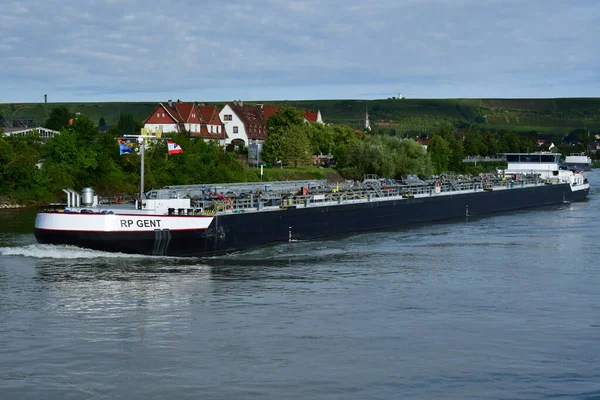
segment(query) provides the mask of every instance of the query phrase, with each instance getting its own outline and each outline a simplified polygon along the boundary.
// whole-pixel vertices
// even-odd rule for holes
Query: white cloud
[[[247,93],[262,93],[265,100],[284,88],[321,87],[347,94],[342,88],[360,87],[361,93],[372,93],[365,86],[389,86],[391,94],[400,90],[413,97],[434,96],[533,96],[548,82],[560,82],[552,87],[557,96],[574,96],[600,89],[597,70],[600,62],[595,43],[599,32],[600,3],[584,0],[571,4],[556,0],[502,1],[450,0],[292,0],[266,0],[215,2],[163,2],[148,0],[143,3],[112,0],[100,2],[92,0],[32,0],[25,3],[13,2],[0,16],[0,56],[5,60],[0,78],[0,86],[22,88],[45,82],[53,86],[65,98],[94,94],[88,101],[99,101],[114,92],[124,101],[141,93],[172,93],[171,97],[178,97],[178,92],[211,93],[233,94],[251,88]],[[8,102],[24,93],[2,90],[0,101]],[[17,46],[19,57],[10,57]],[[505,93],[490,93],[492,87]],[[414,94],[401,88],[410,87]]]

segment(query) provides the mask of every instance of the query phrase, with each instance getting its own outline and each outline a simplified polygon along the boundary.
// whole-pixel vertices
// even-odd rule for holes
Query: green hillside
[[[535,131],[551,133],[559,133],[577,129],[596,131],[600,130],[600,98],[561,98],[559,99],[419,99],[339,100],[269,101],[262,102],[266,104],[288,104],[302,109],[321,110],[323,118],[327,123],[346,124],[358,128],[364,125],[365,110],[368,110],[372,126],[392,129],[398,133],[415,132],[427,134],[448,123],[457,124],[471,124],[492,130],[504,129],[519,131]],[[141,122],[151,113],[156,103],[50,103],[46,105],[42,103],[0,104],[0,115],[7,119],[31,117],[42,123],[52,108],[64,104],[74,112],[80,112],[96,122],[103,116],[108,125],[115,125],[121,114],[129,114]],[[207,103],[221,105],[224,103]]]
[[[9,104],[0,104],[0,114],[6,119],[16,119],[20,118],[31,117],[42,124],[53,108],[59,106],[66,106],[74,113],[79,112],[86,115],[93,121],[98,122],[102,116],[108,125],[116,125],[121,114],[128,114],[133,115],[134,119],[141,122],[149,116],[158,103],[141,103],[111,102],[109,103],[31,103]]]
[[[446,123],[461,124],[471,124],[490,129],[503,129],[520,131],[563,132],[575,129],[600,130],[600,98],[586,98],[582,99],[402,99],[374,100],[302,101],[289,103],[300,108],[320,109],[326,122],[347,123],[360,127],[364,122],[365,110],[368,109],[372,125],[394,127],[398,132],[415,131],[429,132]]]

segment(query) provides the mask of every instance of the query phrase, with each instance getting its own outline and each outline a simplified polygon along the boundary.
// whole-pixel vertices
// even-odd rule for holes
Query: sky
[[[600,97],[600,0],[361,0],[235,0],[217,1],[195,0],[43,0],[9,1],[0,14],[0,103],[43,102],[46,93],[49,102],[162,101],[169,99],[200,101],[324,99],[379,99],[403,94],[407,98],[497,98]]]

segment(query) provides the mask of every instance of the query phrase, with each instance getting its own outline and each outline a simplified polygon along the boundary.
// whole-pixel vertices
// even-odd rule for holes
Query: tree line
[[[62,188],[80,189],[84,187],[92,187],[104,195],[136,194],[139,189],[140,177],[140,154],[136,152],[121,156],[119,152],[119,127],[99,135],[97,125],[84,115],[71,115],[58,110],[49,117],[57,121],[56,125],[46,124],[61,132],[44,142],[38,134],[31,134],[24,137],[0,135],[0,196],[9,196],[15,201],[21,203],[44,203],[63,198]],[[246,168],[236,160],[235,154],[226,152],[216,143],[207,143],[201,140],[195,141],[183,132],[171,137],[186,150],[177,156],[168,156],[167,145],[163,140],[148,147],[145,153],[145,187],[156,188],[174,184],[180,184],[245,181],[246,177]]]

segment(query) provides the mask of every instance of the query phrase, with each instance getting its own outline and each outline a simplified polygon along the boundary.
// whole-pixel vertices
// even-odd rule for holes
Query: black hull
[[[310,240],[333,235],[389,228],[409,224],[436,221],[472,215],[479,215],[582,200],[588,195],[589,189],[572,192],[568,184],[554,184],[534,187],[492,191],[483,191],[440,196],[356,203],[346,203],[334,206],[290,208],[270,211],[217,215],[207,230],[199,231],[165,231],[141,233],[113,232],[90,232],[35,230],[35,236],[39,243],[50,244],[65,244],[105,251],[152,255],[210,257],[243,250],[274,242],[287,242],[291,239],[300,240]]]

